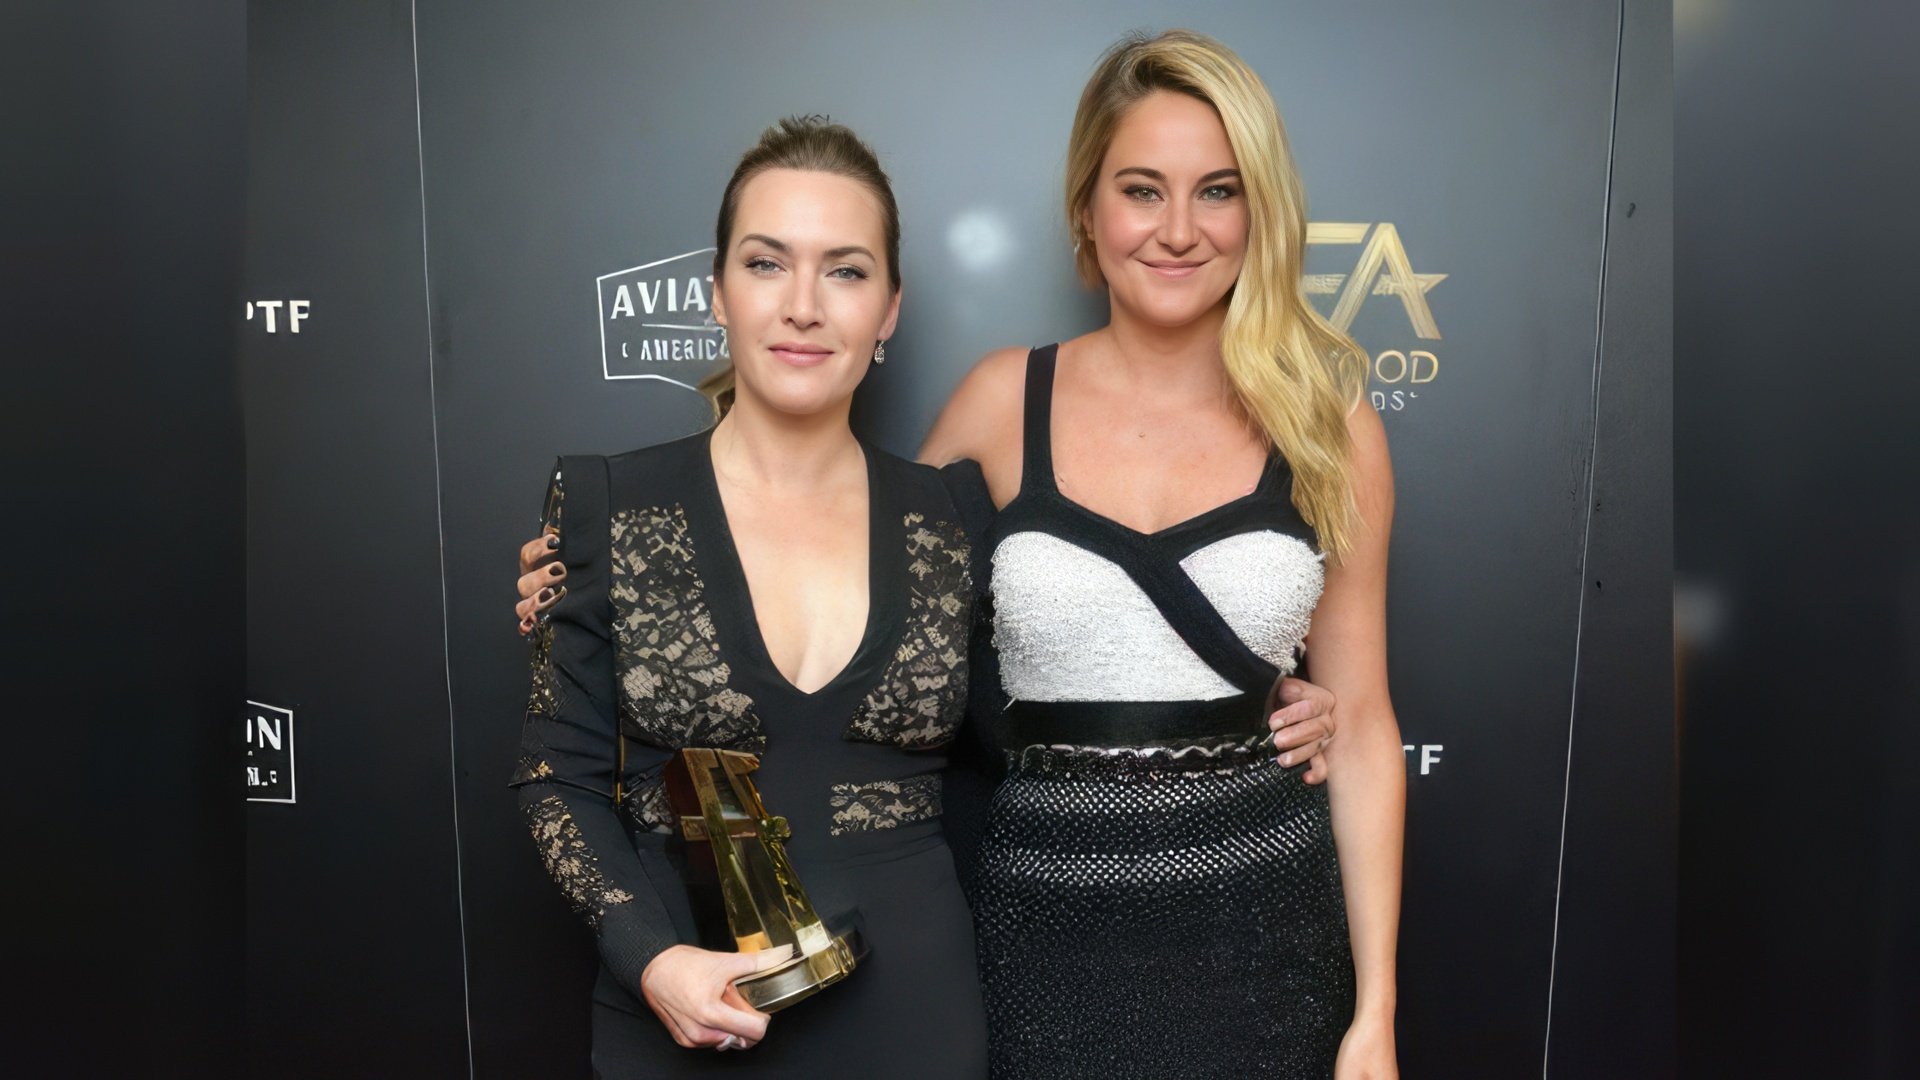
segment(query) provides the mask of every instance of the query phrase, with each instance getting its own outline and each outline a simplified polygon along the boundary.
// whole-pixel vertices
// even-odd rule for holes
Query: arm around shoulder
[[[966,458],[983,461],[1010,438],[1017,445],[1024,386],[1026,349],[1011,347],[993,350],[980,359],[956,387],[932,427],[920,451],[919,461],[938,467]]]

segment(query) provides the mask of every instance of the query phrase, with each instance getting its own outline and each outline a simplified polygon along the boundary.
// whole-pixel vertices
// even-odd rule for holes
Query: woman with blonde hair
[[[1173,31],[1122,40],[1096,66],[1074,118],[1066,172],[1066,214],[1081,277],[1110,297],[1109,324],[1060,345],[990,353],[957,389],[921,452],[925,461],[978,460],[998,513],[982,545],[992,554],[980,577],[1007,707],[986,713],[1009,765],[992,801],[970,888],[995,1077],[1224,1075],[1394,1077],[1393,1017],[1405,775],[1385,665],[1385,577],[1394,489],[1382,423],[1364,400],[1366,356],[1306,303],[1302,287],[1306,203],[1276,108],[1258,77],[1224,45],[1198,34]],[[1312,677],[1336,697],[1340,738],[1324,748],[1330,779],[1316,788],[1264,751],[1263,696],[1310,643]]]

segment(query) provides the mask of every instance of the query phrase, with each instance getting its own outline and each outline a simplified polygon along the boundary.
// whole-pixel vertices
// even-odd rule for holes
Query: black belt
[[[1015,700],[1004,711],[1002,723],[995,725],[995,744],[1004,751],[1015,751],[1034,745],[1101,747],[1184,745],[1215,739],[1250,738],[1266,731],[1263,694],[1243,693],[1231,697],[1198,701],[1046,702]]]

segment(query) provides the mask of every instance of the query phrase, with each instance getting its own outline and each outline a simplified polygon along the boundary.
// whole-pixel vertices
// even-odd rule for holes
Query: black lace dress
[[[985,580],[991,648],[976,647],[976,698],[999,700],[975,702],[975,726],[1006,768],[992,793],[970,878],[995,1077],[1328,1076],[1353,1010],[1354,976],[1326,792],[1276,763],[1262,715],[1265,693],[1279,674],[1293,668],[1324,578],[1314,534],[1289,503],[1286,462],[1275,455],[1251,494],[1153,535],[1139,533],[1071,502],[1055,486],[1050,444],[1053,347],[1029,356],[1022,489],[994,520],[976,574]]]
[[[846,669],[819,691],[803,694],[780,674],[765,652],[711,467],[708,433],[624,455],[562,459],[554,483],[564,485],[561,557],[569,569],[569,594],[539,635],[521,756],[511,781],[546,866],[595,935],[603,963],[593,995],[593,1066],[601,1077],[688,1075],[720,1070],[763,1076],[982,1076],[986,1071],[985,1033],[971,922],[942,831],[942,774],[948,746],[963,719],[971,598],[968,539],[937,472],[868,447],[870,506],[870,611],[863,641]],[[823,919],[858,923],[871,952],[845,981],[776,1015],[762,1044],[733,1054],[679,1048],[639,997],[638,976],[656,953],[678,942],[731,950],[719,897],[696,886],[664,798],[661,769],[677,748],[724,747],[760,754],[756,783],[769,809],[792,823],[789,856]],[[612,803],[617,771],[623,799]]]

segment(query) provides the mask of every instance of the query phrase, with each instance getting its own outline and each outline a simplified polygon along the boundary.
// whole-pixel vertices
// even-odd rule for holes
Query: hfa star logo
[[[1343,331],[1349,330],[1367,296],[1394,295],[1400,300],[1419,339],[1439,340],[1442,336],[1424,295],[1449,275],[1441,273],[1415,273],[1394,225],[1388,222],[1377,223],[1314,222],[1308,225],[1307,245],[1365,245],[1351,274],[1305,274],[1304,289],[1308,295],[1339,295],[1328,320]]]

